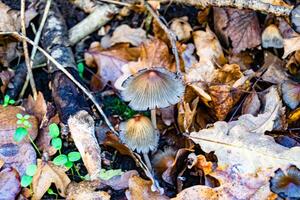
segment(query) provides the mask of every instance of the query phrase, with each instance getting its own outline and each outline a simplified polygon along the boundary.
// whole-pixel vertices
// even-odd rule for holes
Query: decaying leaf
[[[32,199],[37,200],[41,199],[51,185],[53,183],[54,183],[57,189],[60,196],[65,197],[66,197],[66,189],[69,183],[71,182],[69,178],[65,173],[66,169],[62,167],[55,165],[50,161],[43,161],[39,159],[37,161],[37,171],[33,177],[32,183],[33,191],[33,195]]]
[[[188,167],[190,169],[195,166],[197,168],[203,170],[204,174],[206,175],[212,172],[213,168],[213,163],[209,161],[207,161],[204,155],[198,155],[198,156],[194,153],[192,153],[188,155],[188,159],[192,162]]]
[[[96,191],[100,184],[100,181],[98,180],[94,180],[96,181],[83,181],[79,183],[73,182],[70,183],[67,188],[67,195],[66,199],[69,200],[90,200],[95,199],[104,200],[108,200],[110,199],[110,195],[106,192],[102,191]]]
[[[6,90],[6,89],[8,86],[10,79],[14,76],[14,72],[12,71],[7,70],[5,71],[0,72],[0,79],[2,83],[1,88],[0,86],[0,91],[4,94]]]
[[[210,174],[220,181],[221,186],[217,188],[211,189],[201,186],[197,186],[199,190],[203,193],[210,191],[214,195],[219,194],[224,199],[236,198],[247,199],[251,198],[256,199],[265,199],[272,194],[269,189],[269,178],[273,175],[275,170],[279,168],[285,169],[291,165],[300,166],[299,160],[297,159],[300,155],[300,147],[295,147],[290,149],[277,144],[272,137],[264,135],[264,131],[271,131],[275,125],[275,121],[280,111],[278,103],[271,95],[277,90],[272,86],[267,94],[270,96],[265,96],[266,102],[264,106],[264,112],[256,117],[252,115],[248,114],[240,116],[237,121],[228,122],[216,122],[212,128],[202,130],[198,132],[191,133],[191,137],[193,141],[201,145],[201,148],[206,152],[214,151],[218,159],[218,170]],[[196,188],[188,188],[184,193]]]
[[[186,132],[190,129],[195,117],[197,107],[199,100],[198,96],[196,99],[195,98],[191,104],[190,104],[184,101],[179,104],[178,113],[178,120],[177,118],[179,128],[181,131]]]
[[[284,39],[284,56],[283,54],[282,58],[286,58],[287,56],[295,51],[299,50],[300,48],[300,36],[296,37],[290,38],[287,39]]]
[[[37,98],[35,101],[31,95],[30,94],[26,102],[25,100],[24,106],[26,110],[29,114],[33,115],[38,118],[39,124],[41,124],[47,112],[47,105],[42,92],[38,92]]]
[[[28,143],[15,144],[11,143],[0,144],[0,157],[4,162],[3,168],[10,167],[15,168],[22,177],[25,173],[27,167],[32,164],[36,164],[36,157],[37,159],[36,153],[33,147]]]
[[[89,50],[85,54],[85,60],[87,65],[91,67],[96,66],[98,67],[97,73],[92,78],[91,82],[91,86],[93,90],[102,90],[109,82],[114,83],[118,77],[122,75],[121,68],[122,66],[130,61],[135,61],[140,55],[139,48],[130,48],[128,44],[121,44],[108,49],[103,49],[97,41],[91,44]]]
[[[120,190],[128,188],[129,186],[128,187],[129,182],[128,182],[130,178],[134,176],[138,176],[138,172],[135,170],[132,170],[125,172],[121,175],[112,177],[111,179],[107,180],[101,180],[101,184],[105,186],[109,186],[115,190]]]
[[[224,8],[214,7],[214,24],[216,32],[222,39],[224,41],[229,45],[231,41],[233,49],[233,53],[238,53],[244,50],[256,47],[261,44],[261,31],[256,13],[253,11],[244,9],[244,10],[229,8]]]
[[[143,179],[138,176],[134,176],[129,179],[129,187],[127,191],[126,192],[126,196],[128,200],[167,200],[170,199],[166,196],[162,195],[161,194],[157,192],[153,192],[151,188],[152,182]]]
[[[5,199],[16,199],[17,197],[17,196],[21,190],[20,179],[20,177],[17,171],[13,168],[6,168],[1,171],[0,172],[0,198],[4,200]]]
[[[192,28],[190,24],[188,22],[188,17],[184,16],[184,17],[174,19],[174,20],[171,25],[170,28],[176,35],[178,40],[181,41],[186,41],[190,39],[191,37]]]
[[[256,116],[258,113],[260,109],[261,105],[261,103],[258,96],[257,92],[254,89],[246,98],[243,104],[242,109],[242,114],[250,114]]]
[[[283,99],[286,104],[292,109],[294,109],[299,105],[300,101],[300,84],[295,83],[295,82],[290,81],[286,81],[282,83],[281,88]]]

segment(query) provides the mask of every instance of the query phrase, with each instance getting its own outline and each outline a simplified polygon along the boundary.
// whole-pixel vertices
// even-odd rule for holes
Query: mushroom
[[[145,116],[139,115],[135,115],[134,117],[130,119],[126,122],[122,122],[120,125],[120,138],[122,142],[126,144],[129,148],[143,154],[145,161],[150,171],[152,167],[151,168],[150,160],[148,156],[149,151],[153,151],[157,148],[158,142],[159,137],[157,132],[154,128],[149,118]]]
[[[283,48],[283,39],[278,28],[278,27],[273,24],[271,24],[263,31],[262,36],[262,46],[265,48],[271,48],[269,47],[278,48]]]
[[[175,74],[162,67],[156,67],[150,68],[143,69],[132,75],[125,80],[122,85],[123,89],[121,92],[122,98],[126,101],[130,101],[129,105],[132,109],[140,111],[150,109],[151,111],[151,119],[154,127],[157,129],[156,122],[156,108],[164,108],[179,102],[181,97],[184,93],[185,88],[183,83],[181,79]]]
[[[298,33],[300,32],[300,4],[299,4],[297,5],[296,5],[290,13],[290,20],[292,24],[294,30]]]

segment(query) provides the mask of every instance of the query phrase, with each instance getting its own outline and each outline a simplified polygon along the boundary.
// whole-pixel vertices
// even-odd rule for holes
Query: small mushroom
[[[132,75],[124,81],[122,85],[123,87],[121,94],[124,100],[130,102],[129,105],[132,109],[140,111],[150,109],[151,111],[151,119],[153,124],[156,130],[156,117],[155,108],[164,108],[175,104],[179,102],[181,97],[184,93],[185,88],[183,83],[181,79],[175,74],[162,67],[156,67],[154,68],[149,68],[141,70],[135,74]]]
[[[300,170],[295,166],[291,166],[286,170],[285,174],[282,169],[279,169],[275,171],[275,176],[271,178],[270,183],[270,187],[271,191],[279,195],[280,197],[290,199],[299,199],[300,197]]]
[[[149,152],[154,150],[157,148],[158,142],[159,137],[157,132],[154,128],[151,122],[147,117],[141,115],[137,115],[130,119],[126,122],[122,122],[120,125],[120,137],[121,141],[127,145],[130,149],[135,150],[139,153],[142,153],[145,159],[147,165],[150,170],[151,170],[151,166],[150,161],[148,155]]]
[[[300,33],[300,4],[296,5],[290,13],[290,18],[293,28],[296,32]]]
[[[263,31],[262,36],[262,46],[265,48],[283,48],[283,37],[282,37],[278,28],[278,27],[273,24],[271,24]]]

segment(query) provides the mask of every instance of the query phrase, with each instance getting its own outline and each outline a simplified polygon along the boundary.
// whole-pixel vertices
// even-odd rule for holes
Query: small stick
[[[122,2],[121,2],[113,0],[99,0],[99,1],[107,3],[116,4],[117,5],[130,7],[133,5],[128,3]]]
[[[25,39],[24,38],[22,39],[24,52],[26,67],[27,65],[27,74],[28,74],[31,87],[33,93],[33,97],[36,101],[37,93],[37,92],[36,88],[32,71],[31,66],[31,62],[29,56],[28,48],[26,39]],[[25,0],[21,0],[21,29],[22,33],[24,36],[26,38],[26,32],[25,17]]]
[[[176,35],[161,21],[159,17],[150,5],[149,5],[145,0],[144,5],[146,8],[158,23],[160,26],[166,33],[170,42],[172,47],[172,51],[174,55],[176,64],[176,70],[179,76],[180,74],[181,76],[180,64],[178,52],[176,45]]]
[[[24,36],[17,32],[0,32],[0,35],[9,35],[7,34],[14,36],[14,37],[23,39],[29,43],[33,46],[37,46],[36,47],[41,53],[45,55],[49,61],[50,61],[60,70],[72,81],[74,82],[76,86],[82,90],[94,104],[101,115],[112,132],[118,136],[119,136],[118,132],[116,131],[115,130],[110,122],[99,104],[92,94],[73,77],[68,71],[49,54],[42,48],[37,45],[31,40],[25,36]]]

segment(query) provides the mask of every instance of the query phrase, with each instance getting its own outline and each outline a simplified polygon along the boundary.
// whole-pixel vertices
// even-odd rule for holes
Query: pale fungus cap
[[[282,37],[280,32],[277,26],[271,24],[263,31],[262,36],[262,46],[265,48],[271,48],[269,47],[278,48],[283,48],[284,46],[283,37]]]
[[[147,153],[156,149],[158,144],[159,136],[155,129],[154,128],[151,122],[147,117],[141,115],[137,115],[127,121],[120,124],[120,137],[121,141],[127,145],[130,149],[135,150],[140,153]]]
[[[132,109],[137,110],[143,110],[159,108],[164,108],[177,103],[180,101],[181,96],[183,96],[185,88],[182,80],[173,73],[162,67],[156,67],[154,68],[149,68],[141,70],[135,74],[131,76],[124,81],[122,86],[124,88],[121,92],[123,99],[130,102],[129,105]]]

